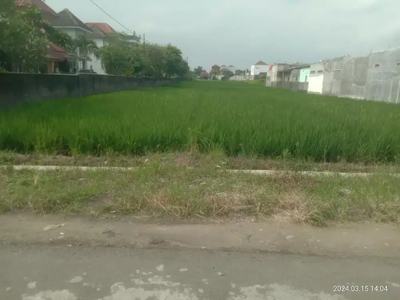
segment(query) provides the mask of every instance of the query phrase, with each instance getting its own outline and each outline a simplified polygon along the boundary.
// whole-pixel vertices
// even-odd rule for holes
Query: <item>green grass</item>
[[[184,151],[195,148],[202,152],[221,150],[231,157],[237,155],[274,158],[278,157],[325,162],[335,162],[340,161],[369,163],[374,162],[394,162],[399,160],[400,148],[400,105],[362,101],[304,94],[244,83],[207,81],[183,83],[177,86],[116,93],[80,98],[29,104],[0,112],[0,150],[9,150],[19,153],[31,153],[75,155],[109,155],[115,153],[126,155],[141,155],[149,152]]]
[[[368,178],[318,177],[309,177],[293,174],[275,177],[256,176],[247,174],[233,174],[207,165],[194,168],[176,165],[163,165],[161,158],[154,159],[132,172],[108,171],[61,171],[53,172],[0,170],[0,199],[0,213],[15,212],[54,213],[73,213],[85,215],[100,215],[111,212],[121,215],[149,216],[157,219],[164,217],[185,220],[212,218],[242,219],[246,217],[255,217],[259,220],[272,219],[285,222],[323,226],[340,223],[373,221],[400,224],[400,179],[381,174],[375,174]],[[350,191],[344,194],[343,189]]]

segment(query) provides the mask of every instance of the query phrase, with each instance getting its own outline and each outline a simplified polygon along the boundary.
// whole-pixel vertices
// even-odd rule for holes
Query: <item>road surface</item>
[[[207,234],[211,236],[214,228],[225,242],[229,235],[237,236],[248,230],[254,230],[242,240],[248,243],[277,230],[272,227],[268,234],[268,224],[197,225],[195,231],[191,225],[186,233],[180,232],[179,238],[166,234],[169,226],[130,223],[132,236],[127,235],[126,222],[78,220],[63,220],[66,224],[48,223],[61,220],[37,217],[1,216],[0,223],[0,299],[11,300],[151,300],[159,299],[194,300],[240,300],[245,299],[290,300],[377,299],[400,299],[400,261],[397,250],[390,246],[391,251],[380,256],[373,253],[355,254],[348,250],[347,257],[343,256],[343,242],[337,255],[333,246],[329,255],[326,251],[321,255],[302,253],[296,255],[296,248],[284,253],[274,253],[268,250],[253,250],[241,247],[235,248],[214,247],[215,242],[208,243]],[[300,229],[291,228],[293,236],[285,235],[288,228],[281,228],[287,244],[300,236]],[[197,241],[207,246],[198,247],[185,236],[191,232]],[[390,240],[390,234],[399,230],[394,227],[379,234]],[[309,229],[316,235],[321,234],[322,229]],[[55,234],[59,237],[55,240],[44,241]],[[76,236],[76,225],[81,228],[80,236]],[[230,228],[224,235],[219,230]],[[347,228],[346,233],[356,234]],[[150,235],[157,231],[157,238]],[[150,241],[146,247],[142,241]],[[176,229],[183,226],[170,225]],[[86,229],[80,226],[86,223]],[[140,241],[135,245],[134,240]]]

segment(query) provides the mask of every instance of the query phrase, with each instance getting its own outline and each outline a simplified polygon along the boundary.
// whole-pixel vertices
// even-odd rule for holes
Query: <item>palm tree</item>
[[[89,58],[89,57],[92,53],[96,58],[99,58],[99,49],[95,42],[93,40],[89,40],[86,36],[80,36],[80,37],[74,40],[73,43],[73,49],[78,51],[80,58],[82,58],[82,67],[85,71],[86,69],[86,63]]]

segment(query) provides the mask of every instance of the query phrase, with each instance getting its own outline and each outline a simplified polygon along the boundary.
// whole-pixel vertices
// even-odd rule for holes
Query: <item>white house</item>
[[[322,62],[318,63],[311,64],[310,69],[310,76],[309,80],[308,93],[315,93],[322,94],[323,90],[324,74],[324,65]]]
[[[234,75],[237,69],[235,66],[231,65],[228,67],[229,71],[231,71]]]
[[[228,70],[235,74],[235,73],[237,69],[236,67],[232,65],[228,66],[224,65],[221,65],[220,69],[221,71],[225,69],[226,70]]]
[[[108,46],[109,44],[107,40],[107,35],[111,34],[116,32],[111,26],[106,23],[86,23],[86,24],[93,32],[94,33],[88,35],[88,38],[92,39],[96,44],[98,48],[105,47],[103,46]],[[98,74],[107,74],[102,65],[101,59],[96,58],[94,54],[90,54],[91,63],[90,61],[89,66],[90,67]]]
[[[117,33],[109,24],[105,23],[98,23],[90,22],[85,24],[94,32],[87,37],[92,39],[96,44],[99,48],[109,45],[108,36],[111,34]],[[93,70],[98,74],[106,74],[106,72],[103,68],[101,60],[96,58],[92,53],[90,56],[91,60],[89,66],[92,66]],[[135,34],[128,35],[126,34],[124,35],[126,43],[135,43],[140,42],[140,37]]]
[[[65,32],[69,35],[75,40],[81,36],[86,36],[94,32],[85,24],[67,9],[65,9],[58,13],[59,17],[51,22],[51,24],[54,28],[59,29]],[[82,57],[80,57],[79,48],[76,51],[76,57],[70,59],[71,67],[76,69],[78,72],[82,67]]]
[[[250,75],[255,76],[255,75],[259,75],[261,73],[267,73],[269,70],[269,65],[262,61],[259,61],[259,62],[252,66],[251,67]]]

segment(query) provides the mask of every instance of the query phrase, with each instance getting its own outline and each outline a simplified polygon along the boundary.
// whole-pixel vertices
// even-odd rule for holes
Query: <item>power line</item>
[[[108,16],[116,22],[121,26],[127,30],[131,33],[135,35],[136,35],[136,33],[132,31],[122,24],[112,16],[105,10],[96,3],[95,4],[94,0],[89,0],[102,11]],[[146,40],[145,42],[149,44],[164,46],[168,46],[167,45],[156,43],[154,43],[150,41]]]
[[[92,0],[90,0],[91,2],[107,15],[121,26],[130,32],[130,33],[135,34],[134,32],[133,32],[122,24],[117,20],[113,17],[101,7],[96,3]]]

